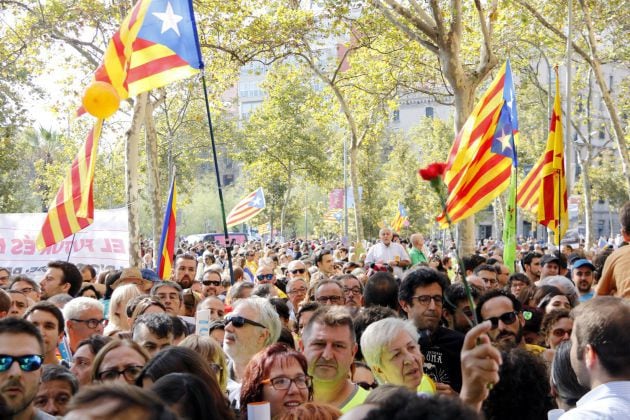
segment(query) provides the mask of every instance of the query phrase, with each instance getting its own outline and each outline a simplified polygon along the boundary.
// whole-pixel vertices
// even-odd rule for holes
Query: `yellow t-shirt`
[[[422,379],[417,389],[417,393],[421,393],[431,395],[435,395],[437,391],[437,388],[435,383],[428,375],[424,374],[423,375]]]
[[[350,399],[341,407],[340,406],[340,411],[344,414],[353,408],[362,404],[363,404],[369,393],[369,391],[361,387],[362,386],[355,385],[356,389],[354,393]]]

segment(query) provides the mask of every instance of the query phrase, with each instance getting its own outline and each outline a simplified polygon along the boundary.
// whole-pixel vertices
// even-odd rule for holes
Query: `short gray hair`
[[[575,307],[578,302],[579,297],[577,289],[575,285],[571,280],[564,276],[560,275],[556,275],[552,276],[546,277],[540,283],[541,286],[546,285],[554,286],[560,290],[560,292],[568,298],[572,307]]]
[[[93,298],[87,297],[78,297],[74,298],[64,306],[63,311],[64,320],[76,319],[80,316],[82,312],[91,309],[95,309],[100,311],[104,315],[104,307],[102,303],[97,300]]]
[[[269,334],[263,346],[266,347],[276,342],[280,336],[281,328],[281,322],[279,316],[274,307],[268,300],[257,296],[253,296],[245,299],[240,299],[235,302],[233,306],[233,311],[242,306],[250,307],[258,314],[259,318],[258,322],[266,327],[269,332]]]
[[[389,317],[375,322],[369,325],[362,334],[360,341],[361,347],[361,351],[367,364],[372,370],[378,382],[383,383],[382,379],[373,368],[374,365],[380,365],[385,349],[396,336],[399,332],[404,331],[408,333],[414,342],[418,342],[419,336],[414,325],[410,321],[397,318]]]

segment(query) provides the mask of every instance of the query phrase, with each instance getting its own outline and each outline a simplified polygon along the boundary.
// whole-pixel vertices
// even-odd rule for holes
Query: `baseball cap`
[[[590,267],[591,270],[595,270],[595,266],[589,261],[586,259],[579,259],[575,261],[574,260],[572,267],[574,269],[580,268],[585,266]]]
[[[542,258],[540,262],[541,264],[541,266],[543,266],[548,263],[553,262],[557,263],[555,264],[560,264],[561,262],[560,258],[557,256],[553,254],[545,254]]]

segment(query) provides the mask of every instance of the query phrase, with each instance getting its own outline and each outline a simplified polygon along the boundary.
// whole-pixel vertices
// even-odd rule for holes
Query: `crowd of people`
[[[84,418],[209,419],[258,419],[262,410],[275,419],[407,419],[411,418],[516,419],[625,419],[630,417],[630,273],[630,247],[607,247],[592,255],[581,248],[556,250],[524,243],[513,268],[505,265],[500,244],[482,242],[474,254],[460,257],[451,249],[442,253],[418,232],[403,239],[385,227],[365,253],[337,241],[295,240],[284,243],[246,242],[229,250],[216,243],[179,243],[172,276],[166,280],[157,276],[151,251],[145,248],[141,266],[98,272],[91,266],[53,260],[41,282],[0,269],[0,418],[17,419]],[[630,202],[620,212],[621,234],[630,243]]]

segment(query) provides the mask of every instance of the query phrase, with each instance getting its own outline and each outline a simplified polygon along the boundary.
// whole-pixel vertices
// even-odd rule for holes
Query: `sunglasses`
[[[498,328],[499,324],[499,319],[503,324],[507,325],[511,325],[512,324],[516,321],[518,313],[519,312],[513,311],[509,312],[507,312],[497,317],[491,317],[484,320],[485,321],[490,320],[492,324],[492,329],[494,329]]]
[[[293,269],[295,270],[290,270],[290,273],[293,274],[304,274],[306,270],[304,269]]]
[[[259,281],[270,281],[273,279],[274,275],[275,274],[261,274],[256,276]]]
[[[201,283],[205,286],[219,286],[221,283],[221,281],[217,281],[205,280]]]
[[[4,372],[10,369],[13,363],[17,361],[19,366],[22,371],[29,372],[35,371],[39,369],[43,363],[43,357],[40,355],[26,355],[22,356],[0,355],[0,372]]]
[[[255,326],[261,327],[266,329],[267,328],[263,325],[257,322],[248,319],[241,316],[228,316],[226,317],[225,318],[225,324],[226,326],[231,323],[235,328],[242,328],[245,324],[249,324]]]

